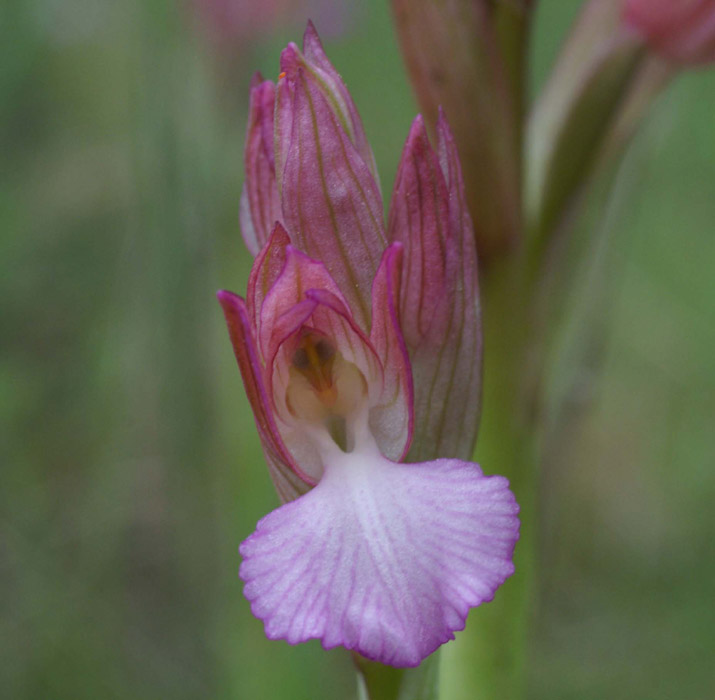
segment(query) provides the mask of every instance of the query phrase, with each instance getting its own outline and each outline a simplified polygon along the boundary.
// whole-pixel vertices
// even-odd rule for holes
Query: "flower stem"
[[[424,660],[418,668],[403,669],[395,668],[367,660],[357,654],[353,654],[353,659],[358,672],[358,700],[438,700],[439,651]]]
[[[442,700],[513,700],[523,697],[527,630],[534,581],[535,511],[537,452],[537,429],[539,421],[539,380],[542,363],[541,343],[531,344],[533,320],[531,284],[522,255],[496,262],[486,271],[481,280],[485,338],[483,414],[476,456],[486,473],[507,475],[520,507],[521,530],[515,553],[515,573],[498,591],[493,602],[471,611],[466,629],[444,650],[441,682]]]

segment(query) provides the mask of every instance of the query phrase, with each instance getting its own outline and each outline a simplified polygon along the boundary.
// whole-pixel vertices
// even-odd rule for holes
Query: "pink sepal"
[[[390,239],[403,242],[405,248],[400,305],[400,318],[411,363],[415,389],[414,406],[414,437],[409,459],[418,460],[440,455],[468,458],[472,452],[478,428],[481,380],[481,324],[478,295],[476,254],[473,229],[466,203],[463,182],[454,140],[441,111],[437,125],[437,152],[431,147],[421,116],[415,119],[404,149],[392,198],[389,231]]]
[[[293,78],[283,77],[278,89],[287,95],[293,90],[291,118],[292,128],[290,139],[286,138],[284,121],[287,117],[281,112],[276,140],[276,148],[288,148],[279,158],[284,164],[282,180],[282,199],[284,219],[294,244],[310,256],[323,262],[347,299],[352,312],[364,330],[369,327],[371,285],[386,243],[381,194],[372,173],[358,152],[317,84],[303,67],[297,67]],[[294,86],[282,88],[283,83]],[[286,101],[281,96],[280,105]]]
[[[246,304],[257,338],[261,309],[265,298],[279,276],[285,264],[286,256],[286,249],[290,242],[289,236],[280,222],[276,222],[274,229],[267,243],[263,247],[254,261],[250,274],[247,289]]]
[[[240,220],[243,237],[250,252],[255,256],[263,248],[276,222],[282,219],[281,206],[277,185],[273,143],[275,87],[271,81],[264,81],[258,73],[254,78],[250,93],[250,104],[249,121],[246,135],[244,161],[245,165],[245,181],[240,203]]]
[[[222,290],[217,293],[217,297],[222,307],[226,320],[230,337],[248,397],[253,411],[256,424],[269,467],[270,475],[283,502],[293,500],[316,483],[295,462],[285,446],[278,430],[273,412],[273,405],[265,385],[262,366],[252,333],[252,324],[243,299],[230,292]]]
[[[368,140],[356,106],[343,80],[325,53],[322,43],[312,22],[308,21],[303,40],[303,50],[304,60],[300,62],[311,72],[322,88],[328,99],[334,106],[339,119],[365,163],[370,169],[375,181],[379,184],[378,174],[373,153]]]

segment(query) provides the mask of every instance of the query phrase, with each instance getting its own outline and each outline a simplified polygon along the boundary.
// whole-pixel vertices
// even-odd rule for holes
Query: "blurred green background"
[[[220,42],[189,3],[94,0],[10,0],[0,11],[4,50],[0,73],[2,164],[0,194],[0,438],[2,481],[0,491],[0,696],[11,698],[216,698],[321,700],[351,698],[355,683],[348,657],[339,650],[325,654],[315,642],[294,648],[264,639],[261,623],[252,618],[237,578],[238,544],[276,503],[214,293],[220,286],[243,292],[250,264],[237,225],[248,83],[254,69],[275,76],[280,47],[301,34],[303,20],[225,32]],[[544,465],[541,533],[542,581],[536,602],[529,677],[530,699],[621,698],[703,700],[713,693],[715,481],[715,71],[683,75],[662,96],[624,161],[603,229],[606,293],[585,273],[574,303],[589,322],[572,324],[565,334],[554,377],[559,399]],[[387,2],[369,0],[350,4],[325,44],[360,108],[380,166],[384,195],[389,194],[403,140],[416,110],[393,35]],[[533,63],[534,86],[543,82],[578,1],[543,0],[537,16]]]

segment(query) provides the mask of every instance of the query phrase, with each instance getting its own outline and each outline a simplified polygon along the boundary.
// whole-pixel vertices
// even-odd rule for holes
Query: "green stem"
[[[441,677],[442,700],[511,700],[523,697],[526,648],[527,626],[534,582],[535,506],[537,454],[538,400],[539,380],[542,363],[539,347],[531,344],[533,315],[530,309],[531,291],[522,256],[494,263],[482,277],[485,349],[484,362],[484,392],[482,422],[476,456],[486,474],[506,474],[520,506],[521,534],[515,552],[515,573],[498,591],[493,602],[471,611],[466,630],[458,635],[456,642],[445,647]]]
[[[439,651],[431,656],[423,661],[419,667],[407,669],[398,669],[367,660],[357,654],[353,654],[353,660],[358,671],[358,700],[438,700]]]
[[[529,39],[531,24],[531,6],[512,2],[498,2],[493,11],[493,19],[497,40],[499,44],[506,74],[509,84],[516,120],[516,136],[519,143],[517,153],[521,155],[521,140],[522,132],[521,123],[526,111],[528,68],[527,64],[529,48]]]

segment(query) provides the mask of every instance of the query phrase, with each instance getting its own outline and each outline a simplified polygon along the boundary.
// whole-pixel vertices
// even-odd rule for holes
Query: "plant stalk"
[[[437,651],[421,663],[419,667],[405,669],[395,668],[370,661],[353,652],[352,656],[358,673],[358,700],[438,700],[438,681],[440,652]]]
[[[493,262],[481,279],[485,346],[482,424],[475,457],[486,474],[501,474],[507,476],[520,507],[520,538],[515,550],[515,573],[497,592],[493,601],[472,611],[465,630],[459,633],[455,642],[445,647],[441,672],[441,700],[517,700],[524,696],[527,638],[527,632],[535,579],[535,506],[537,486],[538,430],[540,419],[540,376],[543,365],[542,343],[532,344],[534,316],[531,309],[533,275],[526,274],[524,255],[517,255]]]

